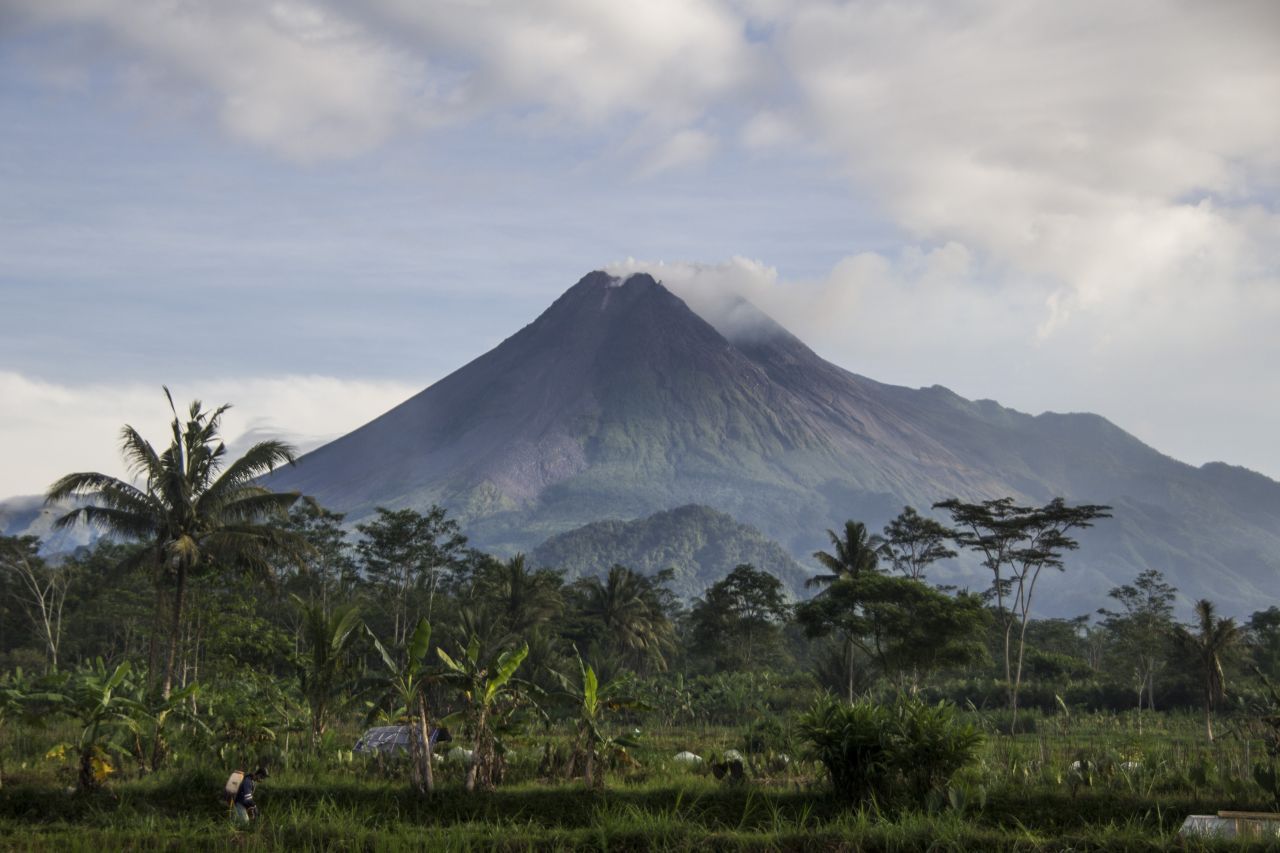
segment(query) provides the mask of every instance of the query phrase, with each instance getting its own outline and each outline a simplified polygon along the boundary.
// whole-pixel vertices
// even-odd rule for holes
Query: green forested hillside
[[[737,565],[747,563],[776,575],[793,594],[801,595],[809,574],[777,544],[756,530],[706,506],[688,505],[633,521],[610,520],[595,522],[548,539],[531,554],[534,565],[564,570],[568,579],[600,573],[616,563],[649,573],[672,567],[676,573],[671,588],[685,599],[701,595],[707,586],[725,577]]]

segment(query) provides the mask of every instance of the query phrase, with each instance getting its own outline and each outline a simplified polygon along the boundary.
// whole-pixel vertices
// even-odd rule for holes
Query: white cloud
[[[1170,289],[1232,287],[1259,277],[1275,279],[1275,255],[1259,264],[1280,229],[1275,203],[1280,155],[1280,112],[1269,106],[1280,102],[1280,6],[1265,1],[1227,4],[997,2],[983,0],[960,5],[940,2],[805,4],[782,25],[789,65],[828,146],[901,227],[927,242],[960,241],[1018,276],[1050,280],[1058,286],[1037,324],[1045,335],[1061,329],[1080,308],[1121,307],[1136,298],[1166,298]],[[1258,192],[1271,194],[1270,209],[1251,202]]]
[[[496,0],[492,2],[392,0],[369,0],[368,10],[401,29],[423,50],[445,56],[468,75],[467,95],[482,102],[528,104],[578,122],[595,122],[630,113],[669,126],[689,123],[718,98],[735,94],[751,79],[755,50],[747,43],[743,20],[722,0],[647,0],[643,3],[602,3],[595,0]]]
[[[774,110],[765,109],[758,112],[744,123],[741,133],[742,144],[749,149],[778,149],[793,148],[802,144],[802,139],[794,118],[785,116]]]
[[[695,122],[716,100],[741,90],[751,80],[754,54],[738,17],[720,0],[659,0],[627,5],[578,0],[419,3],[402,0],[256,2],[174,3],[163,0],[78,0],[55,4],[32,0],[0,0],[0,7],[28,25],[75,37],[58,61],[46,58],[45,80],[79,79],[87,42],[114,52],[108,64],[139,101],[189,102],[188,90],[209,101],[223,128],[233,137],[302,161],[352,156],[371,150],[401,131],[458,121],[494,110],[535,110],[550,123],[594,125],[622,116],[666,130]]]
[[[0,371],[0,400],[4,400],[4,416],[0,420],[0,497],[43,493],[58,477],[74,471],[100,471],[116,476],[126,477],[117,447],[122,426],[129,423],[154,444],[165,444],[171,413],[160,388],[138,384],[73,386],[45,382],[12,372]],[[399,382],[347,380],[321,376],[289,376],[285,377],[186,381],[170,388],[181,413],[194,397],[211,407],[230,401],[233,405],[223,418],[223,435],[232,451],[247,441],[271,437],[288,441],[304,452],[360,426],[421,390]]]
[[[85,0],[54,4],[28,0],[8,0],[24,21],[63,32],[90,33],[121,53],[113,65],[136,98],[162,100],[172,92],[191,89],[210,99],[223,128],[232,136],[303,161],[351,155],[377,145],[403,125],[423,123],[429,116],[422,62],[321,5],[305,2],[259,3],[247,0],[212,3],[173,3],[160,0]]]
[[[718,147],[718,143],[714,135],[704,131],[695,129],[686,129],[673,134],[657,147],[640,171],[641,177],[649,177],[668,171],[684,168],[704,162],[711,157]]]

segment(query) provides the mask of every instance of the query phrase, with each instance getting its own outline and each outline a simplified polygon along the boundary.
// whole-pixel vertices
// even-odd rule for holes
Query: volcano
[[[980,499],[1007,495],[1038,504],[1056,498],[1113,505],[1115,517],[1084,533],[1068,564],[1071,582],[1056,582],[1048,610],[1063,615],[1091,610],[1104,602],[1107,590],[1147,568],[1161,569],[1187,600],[1208,596],[1232,612],[1247,612],[1275,603],[1280,567],[1280,484],[1253,472],[1217,462],[1196,468],[1159,453],[1100,416],[1089,414],[1023,414],[988,400],[969,401],[940,386],[912,389],[884,384],[834,366],[744,300],[733,306],[733,322],[713,325],[652,277],[641,273],[623,279],[594,271],[568,290],[534,321],[490,351],[368,424],[314,451],[270,479],[273,489],[297,489],[358,522],[378,506],[427,508],[434,502],[450,508],[476,545],[501,553],[529,550],[550,537],[603,519],[633,519],[690,504],[707,506],[757,528],[800,558],[826,545],[825,530],[859,518],[875,531],[908,504],[923,511],[944,498]],[[983,588],[990,579],[962,561],[941,569],[938,578]]]

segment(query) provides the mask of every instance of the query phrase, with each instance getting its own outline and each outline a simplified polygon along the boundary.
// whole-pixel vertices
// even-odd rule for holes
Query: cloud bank
[[[969,0],[654,0],[636,5],[577,0],[343,0],[172,2],[168,0],[0,0],[0,44],[26,51],[52,85],[111,95],[155,121],[174,113],[214,123],[231,140],[291,162],[359,161],[397,144],[431,146],[433,135],[461,127],[511,138],[563,139],[566,157],[627,172],[632,181],[677,186],[696,202],[700,171],[780,168],[815,155],[855,202],[892,226],[897,243],[850,233],[830,254],[844,257],[824,275],[799,281],[756,261],[668,265],[655,271],[696,300],[729,287],[745,293],[836,360],[862,372],[915,385],[943,379],[968,395],[998,395],[1024,408],[1088,408],[1102,411],[1163,449],[1197,460],[1250,447],[1240,460],[1277,475],[1280,456],[1263,456],[1280,421],[1272,366],[1280,356],[1280,109],[1280,5],[1272,0],[1081,2]],[[780,229],[792,213],[783,197],[763,200]],[[651,214],[684,218],[696,232],[700,211],[672,209]],[[603,232],[608,216],[595,213],[580,229]],[[1202,435],[1220,435],[1221,449],[1205,451]],[[512,146],[497,156],[519,160]]]
[[[43,493],[58,477],[76,471],[97,471],[124,478],[128,477],[119,455],[119,433],[129,423],[156,447],[165,444],[171,414],[161,388],[134,384],[72,386],[38,381],[10,371],[0,371],[0,399],[5,400],[5,416],[0,422],[0,497]],[[181,413],[192,399],[201,399],[208,407],[230,402],[234,405],[224,416],[222,433],[230,452],[242,451],[254,441],[273,438],[290,442],[303,453],[356,428],[421,390],[398,382],[344,380],[321,376],[293,376],[289,377],[187,381],[170,388]]]

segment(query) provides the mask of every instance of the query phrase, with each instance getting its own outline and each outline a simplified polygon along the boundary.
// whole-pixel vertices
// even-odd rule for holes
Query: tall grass
[[[55,729],[9,728],[4,737],[6,784],[0,791],[0,848],[58,850],[395,850],[399,849],[504,850],[829,850],[1167,850],[1185,816],[1224,808],[1263,809],[1268,804],[1249,773],[1258,745],[1228,733],[1212,745],[1202,740],[1195,717],[1165,716],[1144,720],[1142,730],[1123,715],[1085,715],[1071,718],[1039,717],[1028,734],[988,736],[975,765],[956,774],[946,798],[931,800],[927,807],[895,813],[847,807],[830,795],[823,768],[795,754],[783,774],[757,767],[742,786],[716,782],[706,765],[687,767],[671,761],[677,751],[687,748],[709,758],[731,748],[746,751],[746,727],[667,728],[647,734],[634,754],[639,766],[614,772],[604,792],[587,791],[581,783],[540,779],[537,771],[543,744],[564,742],[568,732],[541,731],[518,745],[505,785],[490,794],[468,795],[461,787],[462,767],[442,764],[438,794],[426,800],[409,788],[402,767],[350,755],[356,729],[341,729],[317,749],[292,744],[287,761],[273,763],[272,776],[259,790],[264,818],[249,829],[234,828],[217,796],[228,769],[178,742],[170,768],[145,777],[126,765],[99,795],[68,795],[66,768],[43,755],[63,734]],[[1248,849],[1248,845],[1190,843],[1186,849]]]

